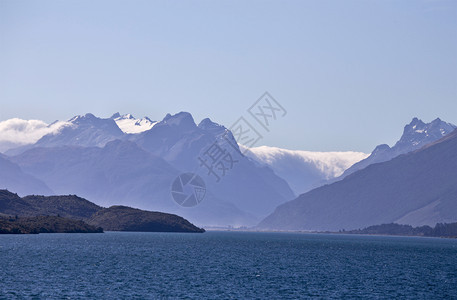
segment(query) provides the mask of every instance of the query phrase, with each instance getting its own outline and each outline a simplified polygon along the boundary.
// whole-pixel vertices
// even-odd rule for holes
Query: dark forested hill
[[[90,225],[80,220],[76,220],[55,216],[46,216],[24,217],[8,217],[0,216],[0,234],[27,234],[50,233],[102,233],[103,229],[102,228]]]
[[[17,195],[6,190],[0,190],[0,215],[3,219],[0,223],[0,229],[9,232],[12,230],[19,230],[26,233],[32,233],[36,231],[43,232],[70,232],[76,226],[80,226],[83,221],[93,226],[87,225],[90,230],[100,227],[106,230],[115,231],[138,231],[161,232],[204,232],[204,230],[195,226],[185,219],[176,215],[159,212],[146,211],[123,206],[115,206],[108,208],[101,207],[87,200],[74,195],[60,196],[27,196],[22,198]],[[34,218],[33,217],[42,217],[53,216],[57,218],[48,219],[44,218]],[[74,223],[74,221],[81,221],[81,223]],[[41,226],[42,223],[49,226]],[[82,233],[85,227],[81,227]],[[40,231],[40,227],[45,229]],[[39,227],[31,226],[34,224]]]
[[[101,227],[109,231],[125,231],[170,232],[204,232],[204,230],[195,226],[185,219],[176,215],[157,212],[146,211],[123,206],[112,206],[112,207],[100,210],[91,217],[88,221],[89,224]]]

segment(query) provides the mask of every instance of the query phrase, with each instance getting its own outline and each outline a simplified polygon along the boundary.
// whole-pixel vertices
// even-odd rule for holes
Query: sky
[[[229,127],[242,116],[249,117],[247,110],[265,91],[269,92],[288,113],[271,124],[269,133],[256,126],[264,138],[257,144],[293,149],[316,151],[340,151],[349,150],[371,152],[376,145],[384,143],[393,144],[401,135],[404,126],[415,116],[428,123],[437,117],[457,125],[457,1],[407,0],[398,1],[380,0],[253,1],[229,1],[122,1],[110,0],[46,1],[0,0],[0,121],[12,118],[35,119],[51,122],[90,112],[101,117],[110,117],[114,112],[130,113],[137,117],[147,116],[154,120],[161,120],[167,113],[190,112],[197,123],[205,117]]]

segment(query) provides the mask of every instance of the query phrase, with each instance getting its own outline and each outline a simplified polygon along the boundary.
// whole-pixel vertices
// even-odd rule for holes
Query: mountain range
[[[405,126],[401,137],[392,148],[386,144],[378,145],[372,152],[370,156],[356,163],[345,171],[340,177],[334,180],[338,180],[343,178],[374,163],[378,163],[387,161],[399,155],[407,153],[421,148],[426,145],[435,141],[452,132],[457,126],[450,123],[445,122],[438,118],[429,123],[425,123],[417,118],[414,118],[409,124]]]
[[[260,166],[250,159],[242,155],[231,133],[224,127],[206,119],[197,126],[189,113],[182,112],[175,115],[168,114],[162,121],[156,122],[148,129],[134,134],[123,132],[116,123],[121,119],[131,121],[131,117],[122,117],[115,115],[111,118],[105,119],[98,118],[91,114],[74,117],[68,121],[69,125],[56,132],[44,136],[32,145],[28,145],[8,151],[10,161],[19,166],[21,170],[46,183],[57,194],[77,194],[87,198],[101,205],[127,205],[146,209],[171,212],[181,215],[200,225],[223,226],[252,226],[269,213],[278,205],[295,197],[287,182],[265,166]],[[171,199],[171,184],[180,173],[189,172],[199,174],[206,181],[206,195],[204,201],[196,207],[183,208]],[[201,165],[200,158],[205,156],[205,152],[215,143],[222,145],[229,140],[231,146],[225,145],[225,151],[230,152],[233,157],[233,165],[222,178],[217,178]]]
[[[207,118],[196,124],[191,114],[182,112],[174,115],[168,114],[160,121],[153,121],[148,118],[136,119],[131,115],[114,114],[111,118],[99,118],[91,114],[76,116],[65,122],[56,122],[39,126],[43,137],[28,128],[25,136],[33,136],[32,143],[25,143],[22,137],[18,147],[8,149],[0,158],[0,187],[17,191],[20,195],[33,194],[78,194],[102,206],[126,205],[144,209],[170,212],[181,215],[200,226],[254,226],[263,218],[272,213],[277,206],[293,199],[298,195],[320,186],[343,179],[350,174],[373,164],[389,160],[403,153],[413,151],[448,134],[455,126],[437,119],[427,124],[415,118],[406,126],[399,142],[391,148],[386,145],[378,146],[370,155],[359,152],[315,152],[283,149],[264,146],[249,149],[242,145],[238,145],[230,131]],[[199,175],[205,183],[205,198],[199,205],[194,207],[182,207],[172,199],[171,190],[173,181],[182,173],[193,173]],[[15,128],[16,135],[20,136],[20,128],[27,128],[31,126],[12,126],[10,121],[0,122],[0,142],[3,128],[7,128],[9,143],[14,144],[10,128]],[[207,164],[215,154],[209,151],[220,150],[224,158],[224,168],[210,168]],[[12,124],[27,124],[31,121],[16,121]]]

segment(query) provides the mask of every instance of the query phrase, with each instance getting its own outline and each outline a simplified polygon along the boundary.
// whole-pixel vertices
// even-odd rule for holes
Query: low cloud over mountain
[[[71,126],[70,122],[59,121],[49,124],[39,120],[26,120],[15,118],[0,122],[0,152],[3,152],[9,149],[25,145],[32,144],[36,142],[45,135],[50,134],[55,134],[67,126]]]
[[[366,153],[349,151],[345,152],[318,152],[294,150],[290,150],[273,147],[263,146],[246,149],[245,155],[264,165],[271,167],[275,173],[286,180],[297,195],[301,194],[315,187],[322,185],[325,181],[340,176],[344,171],[357,162],[369,156]]]

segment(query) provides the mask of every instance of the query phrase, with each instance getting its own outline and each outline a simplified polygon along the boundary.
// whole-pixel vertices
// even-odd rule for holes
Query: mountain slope
[[[145,209],[170,212],[181,215],[201,225],[253,224],[259,220],[238,208],[232,202],[219,199],[216,191],[208,190],[204,201],[198,206],[194,208],[183,208],[175,203],[171,197],[171,183],[181,173],[164,160],[144,150],[132,142],[116,140],[108,143],[104,148],[67,146],[47,148],[35,148],[11,159],[17,162],[28,172],[45,181],[59,194],[77,194],[90,199],[99,205],[105,206],[118,205],[126,205]]]
[[[435,143],[419,150],[403,155],[386,162],[374,164],[352,174],[340,181],[313,190],[300,196],[296,199],[279,206],[274,213],[263,220],[258,227],[262,229],[297,230],[328,230],[355,229],[383,223],[407,223],[414,226],[455,222],[457,218],[457,129],[450,134]]]
[[[77,194],[83,197],[92,199],[99,205],[107,206],[118,204],[131,205],[146,208],[154,208],[154,202],[166,202],[162,199],[168,196],[170,182],[179,174],[177,170],[161,159],[143,150],[133,143],[116,140],[108,143],[104,148],[67,146],[48,148],[35,148],[10,159],[21,165],[23,169],[48,183],[59,194]],[[167,187],[166,192],[162,187]]]
[[[263,165],[269,166],[276,174],[287,181],[294,192],[298,195],[310,190],[321,185],[326,181],[341,175],[347,169],[355,163],[366,158],[368,154],[357,152],[317,152],[294,150],[290,150],[273,147],[261,146],[262,147],[243,148],[244,154]]]
[[[369,157],[355,164],[348,169],[337,179],[341,179],[372,164],[387,161],[401,154],[404,154],[419,149],[424,146],[435,141],[452,132],[457,126],[443,121],[438,118],[429,123],[425,123],[417,118],[414,118],[409,124],[404,127],[403,133],[399,141],[391,148],[385,144],[377,146],[373,151]]]
[[[8,189],[17,191],[20,195],[37,194],[51,195],[54,192],[42,181],[36,178],[31,175],[24,173],[22,169],[16,164],[10,161],[7,157],[0,154],[0,189]]]
[[[168,114],[164,119],[149,130],[138,135],[131,136],[131,140],[146,150],[162,158],[176,168],[184,172],[198,173],[205,181],[208,190],[214,194],[220,201],[233,204],[240,209],[254,216],[261,217],[265,216],[281,203],[294,198],[294,194],[285,180],[276,175],[268,166],[260,166],[242,154],[232,134],[225,127],[215,123],[209,119],[205,119],[197,126],[189,113],[182,112],[175,115]],[[206,151],[215,144],[232,157],[234,163],[227,162],[227,170],[216,175],[210,172],[202,163],[200,159],[207,158]]]

